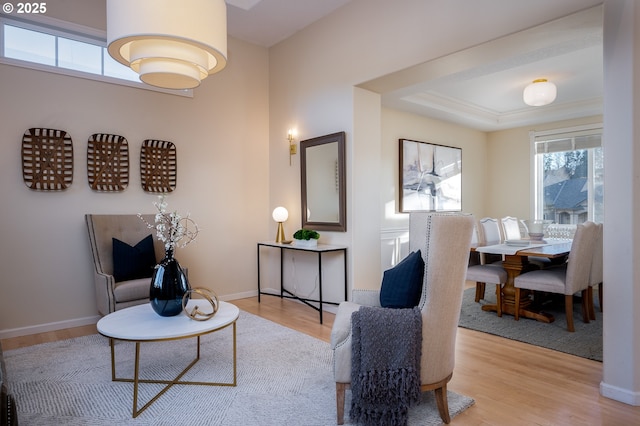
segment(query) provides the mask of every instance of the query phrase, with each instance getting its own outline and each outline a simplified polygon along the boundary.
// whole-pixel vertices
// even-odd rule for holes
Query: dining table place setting
[[[560,250],[560,252],[569,251],[572,240],[568,239],[552,238],[544,240],[531,240],[527,239],[513,240],[506,240],[502,243],[475,247],[475,251],[483,253],[507,255],[514,255],[523,250],[528,250],[541,249],[547,246],[549,249],[556,248]]]

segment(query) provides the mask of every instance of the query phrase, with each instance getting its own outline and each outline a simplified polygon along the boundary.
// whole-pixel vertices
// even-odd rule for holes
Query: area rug
[[[580,298],[574,296],[574,319],[575,333],[567,332],[563,295],[557,303],[546,303],[543,307],[543,311],[553,315],[555,319],[553,323],[544,323],[534,320],[523,318],[517,321],[510,315],[497,316],[495,312],[482,311],[481,305],[495,303],[495,294],[492,286],[488,285],[484,299],[478,303],[474,302],[475,288],[465,289],[459,326],[507,338],[597,361],[602,361],[602,340],[603,318],[598,306],[597,296],[594,300],[597,319],[587,324],[582,321]]]
[[[10,388],[17,400],[20,425],[160,425],[327,426],[336,424],[335,385],[332,379],[332,354],[329,344],[248,313],[242,311],[237,324],[237,387],[174,386],[134,420],[131,416],[133,385],[129,383],[111,382],[109,340],[98,334],[34,346],[4,352]],[[202,337],[201,359],[182,380],[196,381],[232,381],[232,336],[230,328]],[[195,339],[141,345],[141,378],[172,378],[193,359],[195,352]],[[420,404],[411,408],[409,425],[441,425],[432,392],[428,392]],[[117,373],[131,378],[135,344],[120,341],[116,346]],[[449,391],[448,396],[452,417],[474,404],[472,399]],[[160,390],[161,385],[140,385],[139,407]],[[348,425],[349,395],[348,391],[344,422]]]

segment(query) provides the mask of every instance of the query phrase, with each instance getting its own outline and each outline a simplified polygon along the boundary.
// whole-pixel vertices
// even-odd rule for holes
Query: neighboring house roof
[[[552,206],[556,209],[563,209],[568,210],[581,209],[586,204],[588,196],[587,191],[587,178],[576,178],[574,179],[568,179],[545,187],[544,191],[545,199],[545,204],[548,206]]]

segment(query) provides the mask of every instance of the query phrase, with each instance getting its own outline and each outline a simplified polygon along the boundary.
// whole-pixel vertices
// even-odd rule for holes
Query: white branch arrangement
[[[165,244],[165,250],[173,250],[177,247],[182,248],[195,240],[198,234],[199,230],[198,226],[195,221],[191,219],[189,214],[185,217],[181,216],[177,211],[167,212],[167,208],[168,204],[164,195],[160,195],[154,205],[158,211],[155,216],[155,224],[151,224],[144,219],[139,212],[138,217],[145,222],[149,229],[155,229],[157,238]]]

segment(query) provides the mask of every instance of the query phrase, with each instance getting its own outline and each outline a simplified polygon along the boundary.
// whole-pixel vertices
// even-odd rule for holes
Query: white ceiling
[[[350,2],[350,0],[226,0],[227,8],[228,33],[234,37],[261,46],[270,47],[285,39],[344,5]]]
[[[603,74],[602,43],[602,7],[597,7],[492,41],[364,83],[360,86],[381,94],[384,106],[456,123],[484,131],[491,131],[602,114]],[[348,3],[350,0],[228,0],[228,33],[236,38],[266,47],[270,47]],[[532,107],[525,105],[522,99],[522,91],[527,84],[538,78],[546,78],[557,85],[558,93],[556,101],[548,106]]]

